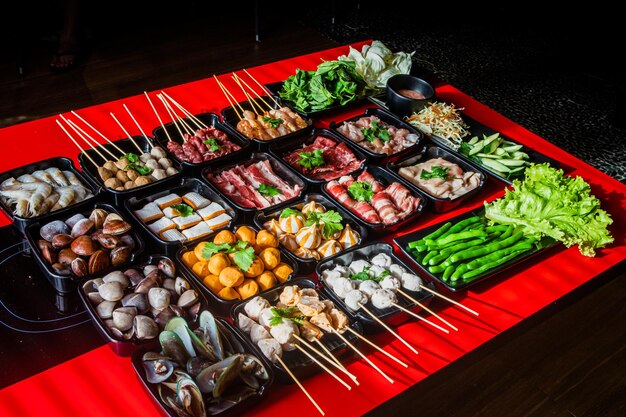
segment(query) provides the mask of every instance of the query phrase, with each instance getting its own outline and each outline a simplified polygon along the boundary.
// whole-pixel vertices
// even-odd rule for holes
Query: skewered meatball
[[[369,300],[367,295],[359,290],[352,290],[346,294],[345,301],[346,304],[351,310],[356,311],[360,309],[362,305],[366,304]]]
[[[151,174],[152,177],[156,180],[160,180],[167,177],[167,174],[165,170],[158,168],[159,169],[155,169]]]
[[[364,260],[355,260],[357,261],[353,261],[349,266],[350,271],[355,274],[362,272],[367,268],[368,268],[372,267],[370,263]]]
[[[329,314],[325,313],[321,313],[317,315],[312,317],[311,317],[309,321],[316,326],[322,329],[327,332],[332,332],[333,329],[332,324],[332,319]]]
[[[142,153],[139,157],[141,162],[143,162],[144,164],[148,164],[146,163],[151,160],[155,160],[156,161],[155,157],[153,156],[149,153]]]
[[[336,279],[335,284],[332,288],[335,293],[341,298],[345,298],[345,297],[350,291],[354,290],[356,285],[355,282],[349,279],[341,277]]]
[[[272,337],[282,344],[287,343],[294,343],[295,341],[294,335],[299,335],[299,331],[297,325],[293,321],[289,320],[282,320],[282,322],[275,326],[271,327],[270,332]]]
[[[376,281],[370,280],[366,280],[361,282],[359,286],[359,290],[364,293],[369,297],[371,297],[375,291],[381,289],[381,286]]]
[[[290,306],[295,306],[299,302],[300,298],[300,288],[296,285],[292,286],[286,286],[281,293],[279,297],[280,301],[284,304]]]
[[[258,324],[253,324],[253,325],[250,331],[250,337],[253,343],[257,344],[260,340],[272,338],[269,332],[262,326]]]
[[[312,342],[316,340],[321,338],[323,334],[321,330],[316,326],[305,320],[302,325],[299,326],[300,336],[306,340]]]
[[[336,267],[335,269],[331,270],[324,271],[322,274],[323,279],[324,279],[327,284],[331,288],[335,286],[336,278],[340,278],[345,276],[339,271],[338,272]]]
[[[282,351],[281,344],[273,338],[268,339],[263,339],[258,342],[258,346],[261,351],[267,358],[273,362],[276,362],[275,356],[282,357]]]
[[[368,271],[367,271],[370,277],[374,278],[378,277],[387,270],[386,268],[376,265],[372,265]]]
[[[402,284],[400,280],[399,279],[392,276],[386,276],[380,283],[381,287],[384,289],[397,290],[397,289],[401,288]]]
[[[239,313],[238,318],[238,325],[240,329],[246,333],[250,333],[251,330],[254,324],[256,324],[254,321],[245,315],[241,313]]]
[[[270,327],[270,320],[274,317],[274,313],[272,312],[271,308],[265,308],[260,312],[258,320],[261,325],[266,327]]]
[[[173,166],[166,168],[166,172],[168,176],[171,176],[179,173],[179,171],[175,168]]]
[[[403,273],[401,277],[402,285],[404,288],[410,291],[420,291],[420,288],[423,284],[421,279],[417,275],[409,273]]]
[[[162,148],[158,146],[156,146],[151,149],[150,153],[154,158],[159,159],[163,158],[167,158],[167,154],[165,150]]]
[[[158,164],[159,164],[161,168],[166,169],[172,166],[172,162],[170,159],[166,158],[161,158],[158,160]]]
[[[248,316],[253,320],[258,321],[260,312],[265,308],[270,307],[270,303],[264,298],[257,296],[246,303],[244,307],[244,310]]]
[[[316,297],[306,296],[302,296],[297,304],[298,309],[306,316],[310,317],[315,315],[325,310],[326,306]]]
[[[393,307],[391,306],[398,301],[394,292],[388,289],[382,289],[375,292],[372,296],[371,300],[374,307],[379,309],[383,309]]]
[[[397,264],[392,264],[389,268],[389,273],[390,271],[391,275],[397,278],[401,279],[402,274],[407,273],[406,269],[401,266]]]
[[[333,307],[329,314],[332,319],[332,324],[335,329],[341,332],[347,327],[349,326],[349,322],[348,318],[345,313]]]
[[[387,268],[392,265],[392,260],[388,255],[383,253],[379,253],[379,254],[375,256],[371,259],[371,264]]]

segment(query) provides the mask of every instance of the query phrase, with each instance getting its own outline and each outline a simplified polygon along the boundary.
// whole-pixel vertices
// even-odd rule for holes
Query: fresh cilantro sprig
[[[426,180],[427,180],[435,178],[447,179],[448,175],[449,167],[433,166],[431,171],[429,171],[425,169],[421,171],[420,178]]]
[[[263,118],[262,116],[262,121],[267,123],[269,124],[271,128],[278,128],[283,122],[282,118],[273,118],[269,116],[264,116]]]
[[[154,170],[142,164],[139,156],[133,153],[128,153],[121,157],[129,162],[124,169],[125,170],[133,169],[143,176],[148,175]]]
[[[276,307],[272,307],[271,310],[274,315],[270,320],[269,323],[272,327],[282,323],[284,318],[292,321],[300,325],[304,324],[306,319],[304,315],[298,314],[301,311],[296,307],[292,306],[290,307],[280,308]]]
[[[230,244],[226,243],[220,244],[219,245],[212,242],[207,242],[204,246],[202,251],[202,255],[204,259],[208,259],[213,255],[219,252],[226,252],[229,248],[230,250]]]
[[[371,280],[378,282],[382,281],[385,277],[390,276],[391,274],[389,270],[385,270],[378,276],[372,277],[369,273],[370,269],[369,267],[365,267],[362,272],[350,275],[350,278],[354,280],[360,280],[364,281]]]
[[[391,140],[391,135],[386,128],[380,126],[376,120],[372,120],[370,128],[366,128],[362,130],[365,139],[369,142],[373,142],[377,138],[384,142]]]
[[[342,223],[343,219],[339,213],[333,210],[328,210],[330,211],[320,213],[318,212],[312,212],[308,213],[308,217],[305,222],[305,226],[309,226],[315,224],[322,225],[322,235],[324,239],[329,239],[344,228]]]
[[[291,208],[287,208],[283,210],[280,215],[281,218],[286,218],[292,215],[301,216],[299,217],[304,217],[304,215],[301,211]]]
[[[347,190],[350,197],[357,201],[366,202],[370,202],[374,194],[371,183],[365,182],[359,182],[355,181],[349,186]]]
[[[193,214],[193,210],[192,207],[186,204],[174,204],[170,206],[170,207],[179,213],[180,217],[185,217],[189,216]]]
[[[283,193],[275,186],[261,183],[258,188],[259,193],[264,196],[267,197],[272,197]]]
[[[216,152],[220,150],[221,149],[221,145],[219,145],[219,139],[217,138],[210,138],[206,140],[205,139],[204,144],[208,145],[208,148],[209,152]]]
[[[316,149],[311,152],[299,152],[300,159],[296,162],[305,168],[310,169],[317,167],[324,166],[326,162],[325,161],[323,155],[323,149]]]
[[[250,268],[254,261],[255,257],[254,248],[250,246],[248,242],[242,241],[238,241],[234,244],[223,243],[219,245],[211,242],[206,243],[202,251],[203,258],[207,259],[217,253],[234,253],[233,262],[244,272]]]

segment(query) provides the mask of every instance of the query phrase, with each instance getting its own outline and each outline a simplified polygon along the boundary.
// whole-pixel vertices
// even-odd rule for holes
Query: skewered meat
[[[293,321],[289,320],[282,320],[282,322],[270,328],[270,332],[272,337],[282,344],[289,343],[295,343],[296,341],[294,335],[299,336],[299,331],[297,325]]]
[[[268,111],[258,115],[251,111],[247,110],[243,112],[243,118],[236,124],[236,129],[245,136],[250,139],[269,140],[273,139],[298,131],[307,127],[307,122],[300,116],[287,107],[281,107],[281,108]]]
[[[392,307],[394,303],[397,303],[397,299],[395,294],[392,290],[388,289],[382,289],[374,292],[371,298],[372,303],[375,308],[382,309]]]
[[[273,362],[276,362],[276,356],[281,357],[283,352],[280,343],[272,338],[267,339],[263,339],[258,342],[258,346],[259,348],[266,358]]]
[[[285,286],[279,297],[280,302],[288,306],[295,306],[299,301],[301,297],[300,292],[300,288],[296,285],[291,286]]]
[[[383,267],[388,268],[392,265],[392,259],[387,254],[383,253],[379,253],[371,259],[371,264]]]
[[[419,291],[423,283],[421,279],[416,275],[409,273],[403,273],[400,278],[403,287],[410,291]]]
[[[356,311],[360,309],[361,305],[365,305],[369,300],[367,295],[359,290],[355,289],[347,293],[344,300],[347,306],[352,310]]]
[[[380,282],[381,288],[385,289],[396,290],[401,288],[402,286],[401,280],[397,278],[392,276],[387,276]]]
[[[256,323],[251,319],[247,316],[241,313],[239,313],[238,318],[238,325],[241,330],[249,334],[252,328]]]
[[[400,175],[410,181],[417,186],[435,197],[445,199],[454,199],[466,194],[479,186],[482,179],[482,174],[471,171],[464,172],[458,165],[441,158],[434,158],[429,160],[415,165],[402,167],[398,171]]]
[[[326,306],[317,297],[305,296],[301,296],[300,300],[297,304],[298,309],[306,316],[310,317],[315,315],[325,310]]]
[[[416,144],[419,138],[418,135],[410,132],[406,129],[395,127],[384,122],[376,116],[367,116],[359,118],[355,121],[347,121],[337,128],[338,131],[352,141],[366,149],[378,154],[392,155]]]
[[[341,311],[335,308],[331,308],[329,315],[332,320],[332,326],[341,333],[349,326],[349,320],[347,316]]]
[[[358,160],[352,151],[343,142],[338,144],[332,140],[319,135],[312,144],[299,148],[284,156],[283,159],[290,165],[309,178],[316,179],[331,180],[342,176],[358,169],[362,164],[364,160]],[[310,158],[314,154],[317,149],[322,152],[321,158],[316,158],[312,163]]]
[[[249,301],[245,304],[244,309],[245,313],[253,320],[258,321],[259,315],[264,308],[270,307],[269,301],[262,297],[256,296]]]
[[[376,281],[372,280],[366,280],[361,282],[358,289],[369,297],[371,297],[375,291],[381,289],[381,287]]]
[[[300,336],[306,340],[312,342],[316,340],[321,338],[323,334],[321,330],[316,326],[309,322],[305,321],[299,326]]]
[[[180,161],[195,163],[199,163],[209,161],[236,151],[242,147],[231,141],[226,134],[213,126],[196,130],[193,136],[183,132],[183,143],[181,144],[175,141],[168,141],[167,146],[168,150]]]
[[[322,312],[310,318],[311,323],[327,332],[332,332],[333,328],[332,323],[332,319],[328,313]]]
[[[250,335],[252,342],[256,344],[259,341],[263,339],[267,339],[271,338],[271,336],[269,332],[261,325],[254,323],[250,331]]]

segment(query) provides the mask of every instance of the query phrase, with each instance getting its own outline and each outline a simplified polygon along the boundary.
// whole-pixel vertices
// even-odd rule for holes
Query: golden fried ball
[[[222,270],[227,267],[231,266],[230,258],[226,254],[220,253],[212,255],[208,263],[208,268],[211,274],[215,275],[219,275]]]
[[[213,293],[217,294],[225,287],[220,283],[218,275],[216,275],[208,274],[203,280],[203,282]]]
[[[273,287],[277,284],[277,280],[275,274],[270,271],[266,271],[256,278],[256,281],[262,292]]]
[[[193,265],[192,269],[193,271],[198,277],[203,278],[208,275],[210,274],[210,272],[208,266],[208,262],[204,261],[198,261]]]
[[[237,292],[238,292],[242,299],[246,299],[257,294],[259,291],[259,287],[256,281],[252,279],[245,279],[243,283],[240,286],[236,287]]]
[[[279,282],[280,283],[284,283],[289,277],[293,272],[293,270],[290,266],[283,262],[280,262],[272,271],[276,277]]]
[[[255,245],[256,243],[256,232],[251,228],[247,226],[241,226],[236,230],[235,235],[238,240],[239,240],[247,242],[251,245]]]
[[[204,257],[203,254],[203,250],[207,242],[205,241],[199,243],[195,246],[194,251],[193,251],[196,257],[199,261],[209,261],[209,257]]]
[[[213,242],[214,243],[219,245],[220,244],[228,243],[229,244],[234,244],[237,240],[234,234],[231,232],[227,230],[222,230],[214,237]]]
[[[256,237],[256,244],[262,248],[277,248],[279,244],[277,237],[272,233],[266,230],[260,230]]]
[[[194,251],[187,251],[189,252],[185,252],[182,256],[182,262],[190,268],[192,268],[195,263],[199,261],[199,260],[195,254]]]
[[[235,289],[228,287],[224,287],[217,295],[221,298],[225,300],[230,300],[241,299],[241,298],[239,294]]]
[[[280,252],[277,248],[273,247],[268,247],[259,254],[259,258],[263,261],[266,270],[271,270],[278,266],[281,260]]]
[[[242,284],[244,280],[244,275],[238,268],[234,267],[227,267],[222,269],[219,275],[219,279],[220,283],[226,287],[235,287]]]
[[[252,264],[244,274],[244,276],[248,278],[252,278],[260,275],[265,269],[263,261],[260,258],[256,257],[253,262]]]

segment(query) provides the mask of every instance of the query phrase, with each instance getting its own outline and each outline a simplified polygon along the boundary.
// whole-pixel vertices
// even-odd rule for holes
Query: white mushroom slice
[[[392,260],[390,256],[384,253],[379,253],[371,259],[371,264],[387,268],[392,265]]]
[[[264,298],[257,296],[248,301],[244,306],[244,310],[247,315],[253,320],[258,321],[260,312],[265,308],[269,307],[270,303]]]

